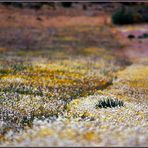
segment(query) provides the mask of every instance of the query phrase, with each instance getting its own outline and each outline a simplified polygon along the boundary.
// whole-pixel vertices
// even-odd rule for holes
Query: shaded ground
[[[95,16],[88,16],[82,11],[80,16],[67,16],[63,10],[61,15],[55,11],[55,13],[29,10],[9,9],[1,8],[0,18],[4,21],[0,21],[0,110],[1,108],[0,135],[1,145],[14,146],[68,146],[72,145],[81,146],[147,146],[147,114],[148,78],[147,39],[134,39],[130,40],[126,37],[130,34],[142,34],[141,27],[146,34],[147,25],[117,27],[112,25],[108,15],[102,17],[102,13]],[[98,101],[106,98],[113,99],[118,99],[124,101],[124,107],[106,108],[96,108]],[[72,14],[77,14],[74,10]],[[51,16],[46,14],[53,14]]]

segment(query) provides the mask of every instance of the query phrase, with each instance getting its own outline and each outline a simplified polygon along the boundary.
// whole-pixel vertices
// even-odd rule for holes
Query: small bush
[[[112,14],[112,21],[114,24],[121,25],[128,24],[139,23],[148,22],[148,17],[147,12],[148,14],[148,8],[144,6],[134,7],[130,6],[130,7],[122,5],[124,6],[121,7]]]
[[[123,6],[119,9],[114,13],[113,12],[112,18],[112,22],[115,24],[121,25],[126,24],[133,24],[134,22],[134,20],[133,15],[131,10],[124,6]]]
[[[142,17],[144,22],[148,22],[148,7],[145,7],[140,9],[139,8],[138,12]]]
[[[12,7],[22,8],[23,6],[21,2],[3,2],[2,4],[5,6],[14,6]]]
[[[45,4],[42,2],[35,2],[37,3],[33,2],[35,3],[31,2],[33,3],[28,3],[27,6],[29,8],[39,10],[37,9],[41,9],[41,7]]]
[[[72,2],[62,2],[62,5],[63,7],[67,7],[68,8],[72,6]]]

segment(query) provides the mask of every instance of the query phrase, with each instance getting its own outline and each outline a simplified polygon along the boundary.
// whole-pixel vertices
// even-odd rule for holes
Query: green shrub
[[[2,4],[6,6],[11,6],[19,8],[22,8],[23,6],[21,2],[3,2]]]
[[[63,2],[61,3],[63,7],[67,7],[67,8],[72,6],[72,2]]]
[[[121,7],[121,8],[114,12],[116,13],[113,13],[112,18],[112,22],[115,24],[121,25],[126,24],[133,24],[134,22],[134,20],[132,10],[124,6]]]
[[[144,6],[138,6],[140,7],[133,6],[135,7],[130,6],[130,7],[122,5],[124,6],[121,7],[112,14],[112,22],[115,24],[121,25],[128,24],[139,23],[148,22],[148,18],[147,11],[148,13],[148,8]]]
[[[13,6],[18,8],[22,8],[23,6],[21,2],[15,2],[11,4],[13,5]]]
[[[32,2],[27,4],[27,8],[37,9],[35,10],[37,10],[41,8],[44,4],[43,2]]]

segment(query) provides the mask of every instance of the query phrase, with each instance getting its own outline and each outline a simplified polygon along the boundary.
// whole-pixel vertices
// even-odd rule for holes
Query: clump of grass
[[[17,71],[21,71],[28,68],[24,65],[22,64],[15,64],[11,65],[11,66],[15,73]]]
[[[107,108],[107,107],[111,108],[116,107],[120,107],[124,106],[124,105],[123,101],[116,99],[106,98],[108,99],[104,99],[100,100],[99,101],[96,106],[96,108]]]
[[[9,74],[10,71],[7,69],[0,69],[0,75],[4,75]]]

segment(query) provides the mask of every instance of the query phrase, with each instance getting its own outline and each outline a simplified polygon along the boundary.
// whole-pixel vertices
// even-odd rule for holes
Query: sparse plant
[[[107,98],[99,100],[98,105],[97,103],[96,108],[109,108],[107,107],[111,108],[116,107],[120,107],[124,106],[124,105],[123,101],[116,99],[108,98],[106,99]]]
[[[26,67],[28,66],[24,66],[26,65],[19,63],[21,64],[15,64],[11,65],[12,68],[14,72],[17,72],[22,71],[28,68]]]

